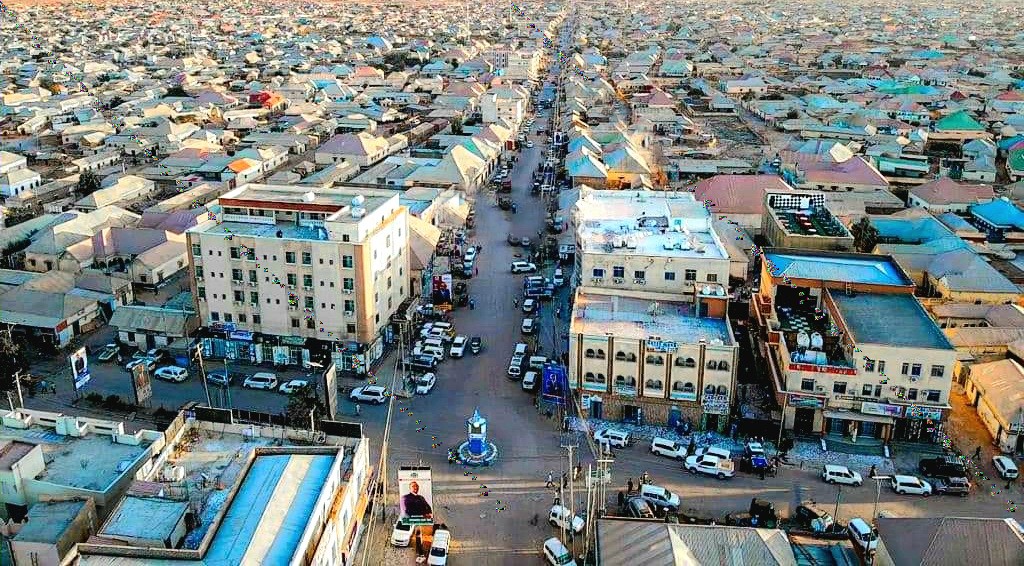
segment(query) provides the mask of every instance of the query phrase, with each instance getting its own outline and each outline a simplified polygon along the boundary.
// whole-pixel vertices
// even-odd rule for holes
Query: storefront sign
[[[790,363],[788,366],[789,371],[802,371],[818,373],[825,373],[829,374],[853,376],[857,374],[857,370],[855,368],[851,368],[836,366],[828,366],[800,363]]]
[[[214,322],[210,324],[210,329],[214,331],[218,331],[228,333],[235,331],[236,327],[234,323],[228,323]]]
[[[902,417],[903,411],[903,407],[902,406],[868,402],[862,402],[861,412],[868,414],[882,416],[895,417],[897,418]]]
[[[281,336],[279,340],[282,345],[299,346],[304,346],[306,341],[305,337],[289,336]]]
[[[650,352],[669,353],[673,353],[677,351],[677,343],[673,341],[651,340],[646,342],[646,350]]]
[[[674,400],[693,401],[697,401],[697,396],[696,391],[687,392],[674,390],[670,392],[670,398]]]
[[[788,405],[795,408],[806,408],[819,409],[824,407],[824,399],[817,397],[793,394],[789,394]]]
[[[615,392],[620,395],[626,396],[635,397],[637,393],[637,389],[636,385],[622,384],[615,384]]]
[[[703,412],[710,414],[719,414],[721,415],[728,414],[729,408],[729,399],[727,395],[713,394],[709,394],[705,393],[703,397]]]
[[[228,333],[228,338],[233,340],[252,341],[253,339],[253,333],[249,331],[241,330],[236,330]]]
[[[928,420],[941,420],[941,409],[937,408],[918,406],[916,405],[906,406],[906,417],[911,419]]]

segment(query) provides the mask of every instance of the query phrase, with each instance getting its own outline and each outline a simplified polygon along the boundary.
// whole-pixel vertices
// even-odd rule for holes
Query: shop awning
[[[846,411],[824,410],[823,414],[825,418],[830,418],[852,420],[863,422],[872,422],[891,425],[895,422],[893,417],[867,414],[857,411]]]

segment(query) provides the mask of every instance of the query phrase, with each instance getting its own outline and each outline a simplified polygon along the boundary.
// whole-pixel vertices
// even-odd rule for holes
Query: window
[[[258,282],[258,278],[257,273],[255,270],[249,270],[248,273],[249,278],[249,282],[253,283],[257,283]]]
[[[909,373],[910,364],[908,363],[904,363],[902,364],[901,373],[903,376],[908,375]]]
[[[195,256],[201,256],[201,246],[198,244],[192,244],[191,248],[192,250],[192,255]]]
[[[258,314],[254,314],[252,318],[253,318],[253,324],[258,326],[261,322],[261,316]]]
[[[707,282],[717,282],[717,274],[711,273],[706,274]]]
[[[718,370],[723,371],[728,371],[729,369],[729,363],[726,361],[719,361],[718,366]]]
[[[635,271],[634,272],[634,278],[637,279],[645,279],[645,271],[639,270]]]
[[[210,316],[211,320],[216,322],[220,320],[219,312],[211,311]]]
[[[346,268],[353,268],[354,264],[353,256],[343,255],[342,260],[342,266]]]
[[[241,269],[232,269],[232,281],[240,282],[243,281],[243,273]]]
[[[691,382],[681,383],[683,382],[676,382],[673,386],[673,390],[678,391],[682,393],[691,395],[695,393],[695,385]]]
[[[204,272],[202,267],[200,266],[196,266],[195,269],[195,275],[196,279],[202,279],[203,277]]]
[[[343,278],[343,288],[346,290],[354,290],[354,279],[350,278]],[[333,287],[333,282],[332,285]]]
[[[878,373],[883,374],[884,375],[886,362],[883,360],[878,360],[877,363],[877,367]]]
[[[288,264],[295,264],[296,262],[296,253],[294,252],[286,252],[285,255],[285,262]]]
[[[287,273],[286,276],[287,284],[290,286],[294,287],[297,283],[297,278],[296,274],[292,273]]]
[[[593,271],[593,277],[598,278],[603,278],[605,274],[604,269],[600,268],[594,268]]]
[[[659,392],[663,390],[663,383],[661,380],[653,379],[649,379],[645,381],[645,389],[650,390],[655,392]]]
[[[230,247],[229,250],[229,255],[231,259],[240,259],[240,257],[239,248],[235,247]]]
[[[306,320],[306,328],[309,329],[314,329],[315,327],[315,323],[314,319],[310,318],[309,318],[307,319]]]
[[[259,300],[259,296],[258,292],[250,292],[250,302],[254,304],[258,304]]]
[[[304,299],[304,308],[309,309],[313,309],[315,308],[314,304],[314,300],[313,297],[307,296]]]
[[[356,326],[357,325],[350,323],[346,325],[346,332],[350,334],[354,334],[356,331]]]
[[[234,296],[234,301],[241,302],[244,300],[244,296],[243,292],[239,290],[235,290],[233,294]]]
[[[312,261],[311,254],[310,252],[304,252],[306,251],[302,252],[302,264],[305,265],[312,265]]]
[[[922,364],[916,363],[912,365],[911,370],[911,375],[917,377],[921,375],[922,368]]]
[[[294,328],[299,328],[300,324],[299,323],[299,319],[297,318],[291,318],[291,327]]]
[[[814,379],[802,379],[801,384],[801,390],[808,391],[813,391],[815,382]]]
[[[932,365],[930,372],[931,377],[944,377],[944,366]]]
[[[875,397],[881,397],[882,385],[875,385],[874,394]]]
[[[627,357],[626,353],[622,351],[618,351],[615,355],[615,360],[620,361],[625,361]]]
[[[620,266],[614,266],[613,269],[613,277],[616,278],[624,278],[624,267]]]
[[[864,366],[864,371],[869,373],[875,371],[875,361],[870,359],[865,359]]]
[[[344,310],[350,312],[354,312],[355,310],[355,302],[352,300],[345,300],[343,304],[344,308]]]
[[[237,315],[237,319],[239,323],[245,323],[247,322],[247,318],[246,314],[242,313],[241,313]]]
[[[647,364],[654,365],[664,365],[664,358],[659,355],[647,355],[645,360]]]
[[[910,388],[907,392],[906,397],[906,399],[910,401],[914,401],[918,399],[918,389],[914,388]]]
[[[941,390],[927,390],[927,401],[930,402],[936,403],[940,402]]]
[[[833,385],[833,393],[840,394],[846,394],[847,382],[835,382]]]
[[[862,388],[862,396],[871,396],[872,392],[872,385],[870,384],[865,384]]]
[[[696,281],[697,275],[696,270],[690,269],[686,269],[684,275],[684,281]]]
[[[695,367],[695,359],[687,357],[689,358],[676,358],[675,365],[680,367],[691,368]]]
[[[206,296],[205,287],[197,287],[197,293],[199,298],[205,298]]]
[[[303,277],[303,287],[306,288],[312,288],[313,286],[313,280],[312,275],[304,274]]]
[[[231,313],[225,313],[224,316],[224,322],[229,323],[233,321],[233,317]]]
[[[675,272],[664,272],[664,280],[667,281],[675,281]]]

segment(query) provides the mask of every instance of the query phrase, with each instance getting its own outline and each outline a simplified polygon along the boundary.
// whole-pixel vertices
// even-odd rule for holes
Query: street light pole
[[[875,476],[871,479],[874,479],[876,483],[876,494],[874,502],[873,510],[871,518],[872,518],[872,523],[875,523],[877,516],[878,503],[879,503],[881,485],[883,481],[891,479],[891,476]]]
[[[838,525],[839,519],[839,510],[842,492],[842,484],[837,484],[838,489],[837,494],[835,509],[833,515],[834,520]]]

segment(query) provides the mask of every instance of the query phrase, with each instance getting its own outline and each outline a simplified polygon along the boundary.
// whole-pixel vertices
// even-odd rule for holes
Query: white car
[[[147,357],[140,358],[134,359],[126,364],[125,369],[132,372],[133,367],[141,364],[146,366],[149,371],[153,371],[156,367],[157,363],[155,359]]]
[[[363,386],[355,388],[349,395],[350,400],[357,402],[364,402],[378,404],[383,404],[386,400],[388,395],[385,386]]]
[[[523,261],[513,261],[510,267],[511,273],[532,273],[537,271],[536,265],[532,263]]]
[[[552,537],[545,541],[542,549],[542,553],[547,563],[551,566],[577,566],[576,562],[573,558],[572,552],[556,537]]]
[[[451,538],[450,531],[443,529],[438,529],[434,534],[431,548],[428,555],[427,562],[428,566],[446,566],[447,560]]]
[[[915,476],[903,475],[894,475],[890,479],[892,490],[899,494],[904,494],[921,495],[926,497],[932,494],[932,487],[928,482]]]
[[[534,325],[534,318],[524,318],[521,324],[521,332],[524,334],[533,334],[535,326]]]
[[[477,255],[477,247],[468,247],[464,255],[464,263],[470,263],[474,261]]]
[[[640,489],[640,496],[648,502],[653,507],[657,509],[678,510],[680,503],[679,496],[662,487],[651,484],[643,484]]]
[[[697,449],[695,453],[696,456],[710,455],[715,456],[721,459],[731,460],[731,452],[727,450],[717,447],[710,446],[706,447],[702,447]]]
[[[166,366],[160,368],[154,373],[155,377],[169,381],[178,382],[183,382],[187,380],[189,375],[186,369],[176,366]]]
[[[392,532],[391,541],[391,545],[398,547],[409,547],[412,536],[413,530],[413,525],[403,523],[400,518],[395,524]]]
[[[1016,479],[1019,475],[1019,471],[1017,465],[1009,457],[998,455],[993,457],[992,462],[997,472],[1005,480]]]
[[[306,380],[290,380],[279,387],[278,391],[283,394],[291,394],[308,385],[310,383]]]
[[[720,479],[732,478],[735,474],[734,466],[732,461],[719,458],[712,455],[708,455],[698,456],[694,455],[686,458],[685,467],[690,473],[699,473],[714,476]]]
[[[612,446],[624,448],[629,444],[630,440],[629,433],[620,430],[608,428],[597,431],[594,435],[595,442],[600,443],[604,443],[606,442]]]
[[[536,308],[537,303],[535,299],[530,298],[524,300],[522,304],[522,311],[525,313],[533,313]]]
[[[655,436],[652,440],[650,448],[651,453],[678,460],[685,460],[687,453],[687,448],[680,443],[664,438]]]
[[[247,378],[243,383],[243,388],[260,389],[265,389],[272,390],[278,388],[278,381],[275,374],[267,372],[259,372]]]
[[[863,481],[861,475],[857,472],[852,471],[845,466],[827,464],[823,466],[821,477],[823,481],[833,484],[840,484],[858,486],[862,485]]]
[[[436,383],[436,376],[433,372],[428,372],[416,378],[415,382],[416,386],[415,390],[416,394],[427,395],[433,389]]]
[[[534,146],[534,144],[532,140],[530,140],[526,142],[526,147],[529,148],[533,148]]]
[[[449,355],[453,358],[463,358],[468,341],[467,336],[459,335],[454,338],[450,348]]]
[[[105,345],[98,357],[100,361],[108,361],[116,357],[120,350],[120,347],[115,343],[111,343]]]
[[[521,386],[524,391],[532,391],[536,388],[538,381],[538,373],[534,371],[528,371],[523,378]]]
[[[525,343],[517,343],[514,348],[513,357],[521,357],[519,358],[525,357],[528,351],[529,346]]]
[[[550,508],[548,522],[554,527],[570,531],[577,534],[581,532],[585,525],[584,520],[580,517],[572,514],[569,509],[561,505],[555,505]]]

